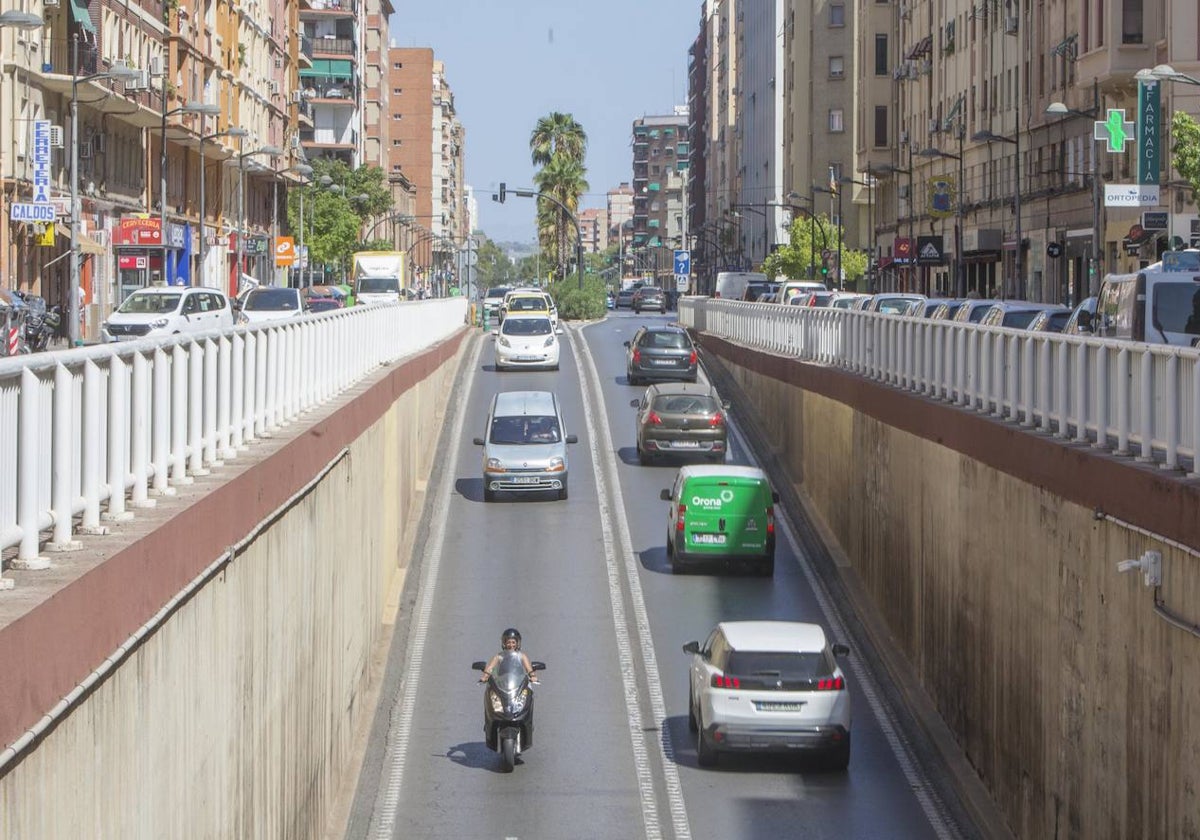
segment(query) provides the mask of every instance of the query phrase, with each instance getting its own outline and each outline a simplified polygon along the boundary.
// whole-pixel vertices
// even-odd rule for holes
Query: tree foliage
[[[833,288],[841,285],[836,275],[836,256],[826,260],[822,257],[824,250],[837,255],[839,244],[839,230],[824,213],[814,217],[806,215],[794,219],[789,231],[789,243],[768,256],[763,265],[763,270],[770,278],[783,277],[794,279],[806,279],[810,277]],[[841,245],[841,264],[846,283],[855,283],[866,274],[868,259],[866,253],[848,248],[843,241]],[[822,266],[827,266],[829,274],[822,275]]]
[[[1190,185],[1194,196],[1200,193],[1200,122],[1185,112],[1176,110],[1172,118],[1171,128],[1173,141],[1171,150],[1173,166]]]
[[[550,285],[548,290],[554,299],[561,318],[565,320],[592,320],[602,318],[606,315],[606,305],[605,301],[606,287],[602,278],[597,275],[586,275],[581,288],[577,277],[573,276]]]
[[[484,236],[477,250],[478,262],[475,270],[478,287],[483,290],[488,287],[515,284],[519,279],[517,268],[502,249],[489,239]]]
[[[589,187],[586,177],[587,134],[571,114],[553,112],[538,121],[530,137],[531,161],[541,167],[533,179],[538,192],[557,200],[562,207],[549,200],[539,199],[536,210],[538,237],[543,253],[552,254],[552,263],[558,267],[558,277],[565,277],[577,234],[571,216],[577,217],[580,197]]]
[[[553,112],[539,119],[530,137],[531,160],[534,165],[544,166],[557,157],[582,163],[586,156],[587,136],[582,126],[574,119],[573,115],[559,112]]]

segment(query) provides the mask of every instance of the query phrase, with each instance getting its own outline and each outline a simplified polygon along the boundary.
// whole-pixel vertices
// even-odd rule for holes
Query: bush
[[[573,276],[565,280],[554,283],[548,289],[556,304],[561,320],[592,320],[606,317],[606,288],[602,279],[594,275],[586,275],[583,288],[579,288],[578,278]]]

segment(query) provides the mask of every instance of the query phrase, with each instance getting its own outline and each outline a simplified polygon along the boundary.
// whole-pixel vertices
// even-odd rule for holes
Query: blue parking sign
[[[679,275],[690,275],[690,251],[686,250],[674,250],[674,274]]]

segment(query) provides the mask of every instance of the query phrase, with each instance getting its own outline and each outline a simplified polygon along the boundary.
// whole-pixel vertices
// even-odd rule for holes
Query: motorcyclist
[[[510,627],[503,631],[501,638],[501,652],[494,655],[485,667],[479,682],[486,682],[491,676],[494,669],[499,663],[501,658],[505,653],[518,652],[525,671],[531,683],[538,683],[537,676],[527,655],[521,651],[521,634],[517,629]]]

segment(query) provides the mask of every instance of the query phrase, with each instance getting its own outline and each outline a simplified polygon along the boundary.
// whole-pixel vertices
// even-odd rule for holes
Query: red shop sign
[[[161,219],[157,218],[130,216],[123,216],[118,225],[113,231],[113,244],[118,245],[151,246],[159,248],[162,244]]]
[[[144,269],[148,266],[147,256],[118,256],[118,267],[122,270],[131,270]]]

